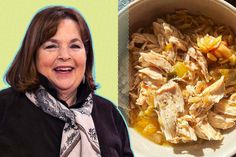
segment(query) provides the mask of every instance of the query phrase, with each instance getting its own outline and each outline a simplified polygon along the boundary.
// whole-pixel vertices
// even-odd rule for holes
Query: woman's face
[[[42,74],[47,77],[49,81],[53,84],[56,89],[60,92],[68,91],[69,92],[74,92],[77,88],[81,82],[84,76],[86,65],[86,53],[84,45],[82,41],[78,25],[76,22],[70,19],[64,19],[59,23],[56,34],[42,45],[39,49],[37,53],[36,62],[37,70]]]

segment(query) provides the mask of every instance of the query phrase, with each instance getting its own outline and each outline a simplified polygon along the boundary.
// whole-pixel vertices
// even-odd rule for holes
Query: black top
[[[65,122],[46,113],[36,106],[22,93],[16,91],[12,88],[10,88],[0,91],[0,157],[59,157],[60,146],[62,134]],[[115,106],[109,101],[97,95],[93,94],[94,105],[92,112],[92,116],[98,137],[102,157],[132,157],[133,155],[130,146],[127,128],[122,117]],[[85,99],[91,91],[86,82],[78,88],[77,103],[71,107],[76,108],[81,106]],[[57,93],[47,80],[42,76],[42,84],[53,96],[59,100],[57,97]],[[63,104],[67,105],[66,103],[60,100]]]

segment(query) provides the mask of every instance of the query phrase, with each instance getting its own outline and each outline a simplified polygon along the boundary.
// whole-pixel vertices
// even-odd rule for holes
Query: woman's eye
[[[55,45],[49,45],[44,48],[47,49],[57,48],[57,46]]]
[[[81,48],[79,45],[75,44],[74,44],[69,47],[73,48]]]

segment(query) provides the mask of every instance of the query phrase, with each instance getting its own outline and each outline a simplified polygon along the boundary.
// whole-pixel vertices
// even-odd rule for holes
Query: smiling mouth
[[[57,72],[64,73],[70,72],[75,68],[71,67],[57,67],[53,69],[53,70]]]

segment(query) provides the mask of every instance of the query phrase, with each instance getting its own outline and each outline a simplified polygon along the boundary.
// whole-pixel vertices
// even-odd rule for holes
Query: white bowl
[[[129,32],[131,34],[137,30],[140,27],[150,26],[152,21],[158,16],[168,13],[172,12],[177,9],[188,9],[190,13],[197,14],[202,14],[213,19],[215,23],[220,24],[229,25],[236,33],[236,9],[232,6],[226,2],[222,0],[138,0],[133,2],[128,6],[119,12],[119,104],[124,114],[124,112],[127,107],[128,101],[128,83],[129,85],[128,76],[129,73],[128,68],[128,50],[127,48],[128,44]],[[182,156],[186,157],[191,156],[207,156],[218,157],[231,156],[236,153],[236,144],[234,143],[236,139],[236,129],[231,129],[224,133],[224,137],[223,141],[206,141],[201,144],[196,143],[194,144],[187,144],[180,146],[170,147],[157,145],[142,136],[132,128],[129,128],[131,142],[133,151],[137,157],[154,157],[161,156],[159,157],[174,156]]]

